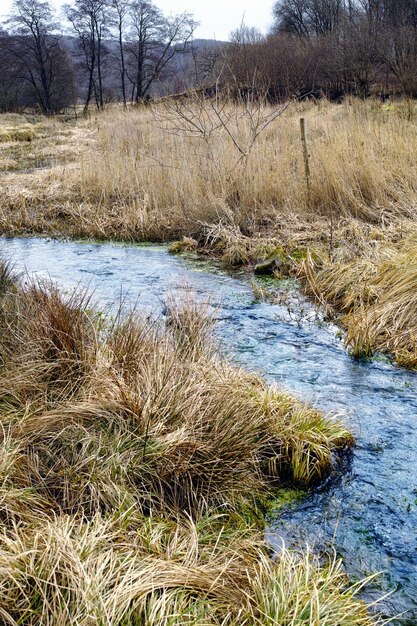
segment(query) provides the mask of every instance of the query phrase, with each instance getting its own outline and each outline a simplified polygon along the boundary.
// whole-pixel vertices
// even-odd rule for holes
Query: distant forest
[[[9,17],[0,26],[0,111],[34,110],[50,116],[80,105],[86,110],[91,106],[100,109],[110,102],[141,103],[153,98],[198,89],[210,94],[215,90],[225,90],[236,95],[260,95],[274,101],[295,97],[328,97],[336,101],[349,93],[358,97],[401,95],[417,98],[417,0],[277,0],[273,6],[273,20],[267,35],[243,25],[231,34],[229,43],[193,39],[196,23],[191,13],[166,17],[151,0],[76,0],[64,6],[65,33],[57,35],[63,30],[50,4],[40,0],[15,0]]]

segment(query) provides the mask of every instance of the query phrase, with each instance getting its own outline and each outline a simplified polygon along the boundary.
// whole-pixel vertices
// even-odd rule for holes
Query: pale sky
[[[196,20],[201,23],[195,34],[195,38],[214,38],[218,40],[227,40],[231,31],[239,27],[243,20],[247,26],[256,27],[265,33],[272,21],[271,15],[273,0],[188,0],[154,0],[154,4],[160,8],[167,15],[188,11],[193,13]],[[10,10],[12,0],[0,0],[0,16],[6,15]],[[52,5],[59,8],[66,0],[52,0]]]

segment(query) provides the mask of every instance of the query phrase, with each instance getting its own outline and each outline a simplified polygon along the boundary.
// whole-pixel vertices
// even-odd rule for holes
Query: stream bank
[[[342,347],[336,327],[323,323],[317,324],[312,307],[302,298],[302,305],[311,315],[298,316],[285,305],[255,301],[248,281],[211,268],[209,264],[189,261],[169,255],[164,247],[66,242],[37,239],[9,239],[1,239],[0,250],[14,261],[16,269],[52,279],[66,289],[87,283],[102,307],[117,307],[121,297],[154,315],[162,314],[167,291],[190,288],[200,300],[208,301],[215,307],[218,322],[216,331],[225,351],[246,368],[260,373],[323,410],[341,412],[356,436],[357,445],[347,465],[333,475],[304,501],[270,522],[268,533],[271,542],[278,550],[282,536],[288,545],[300,545],[307,542],[317,550],[326,550],[332,544],[343,557],[350,577],[363,576],[375,571],[385,570],[375,595],[390,591],[391,595],[383,605],[388,616],[406,612],[398,624],[411,625],[417,622],[416,581],[417,577],[417,407],[416,374],[397,367],[384,360],[362,362],[353,360]]]

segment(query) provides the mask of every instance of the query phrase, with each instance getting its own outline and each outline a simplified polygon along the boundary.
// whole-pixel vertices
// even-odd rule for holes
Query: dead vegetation
[[[0,612],[3,625],[57,626],[66,624],[124,626],[133,624],[255,626],[327,623],[331,626],[375,625],[381,621],[370,616],[357,596],[362,584],[350,585],[337,558],[321,563],[310,554],[298,555],[284,549],[276,559],[271,559],[260,533],[254,526],[258,505],[285,481],[310,485],[329,470],[339,449],[352,444],[351,434],[338,420],[323,415],[253,375],[249,375],[220,358],[210,339],[211,321],[204,310],[191,303],[181,306],[171,300],[165,320],[146,320],[133,314],[119,315],[112,325],[105,324],[84,294],[62,295],[50,284],[29,283],[23,288],[16,283],[11,270],[3,263],[0,276]]]
[[[182,110],[178,103],[173,107],[165,103],[124,111],[115,107],[93,119],[64,124],[60,122],[38,122],[45,130],[41,134],[26,146],[31,154],[45,157],[46,145],[53,163],[48,171],[2,176],[7,191],[0,201],[0,223],[3,230],[19,232],[26,230],[64,231],[68,234],[134,240],[170,240],[184,236],[204,239],[205,226],[224,225],[250,237],[267,234],[275,235],[296,219],[308,227],[318,222],[324,237],[344,218],[385,225],[394,219],[414,218],[416,199],[414,146],[416,142],[415,109],[400,102],[388,106],[375,102],[348,101],[341,106],[322,102],[315,104],[292,104],[279,110],[279,115],[261,102],[238,107],[230,104],[197,102]],[[300,116],[305,118],[308,138],[310,178],[307,187],[299,124]],[[11,146],[2,145],[3,158],[7,157]],[[24,162],[15,168],[27,170]],[[10,120],[4,120],[4,126],[10,128]]]
[[[404,100],[385,105],[378,101],[346,100],[341,106],[322,101],[315,103],[293,103],[276,110],[261,102],[245,102],[238,105],[214,99],[206,100],[197,97],[186,102],[168,101],[124,111],[115,106],[95,119],[67,123],[6,116],[3,121],[4,135],[31,127],[35,134],[31,142],[11,141],[0,143],[3,192],[0,202],[0,228],[7,234],[40,233],[132,241],[177,241],[172,251],[205,251],[220,257],[227,267],[252,266],[258,261],[274,255],[279,257],[279,275],[301,275],[308,291],[346,326],[348,348],[356,356],[368,356],[379,350],[393,355],[400,363],[414,368],[417,363],[414,317],[412,241],[416,239],[417,186],[415,172],[417,134],[415,102]],[[308,151],[303,150],[299,120],[305,119]]]
[[[417,367],[417,338],[416,315],[417,261],[414,236],[404,239],[394,247],[380,245],[374,255],[335,264],[327,261],[319,263],[312,261],[311,256],[303,265],[302,272],[307,281],[307,288],[314,297],[326,306],[332,315],[340,314],[342,323],[346,329],[346,344],[355,357],[369,357],[378,351],[391,353],[399,364],[411,368]]]

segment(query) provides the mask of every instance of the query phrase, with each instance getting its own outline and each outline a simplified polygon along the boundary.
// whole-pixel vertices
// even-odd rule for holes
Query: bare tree
[[[273,9],[276,25],[276,30],[292,34],[296,34],[301,37],[309,37],[309,31],[307,14],[308,0],[286,0],[276,2]]]
[[[231,141],[235,155],[235,159],[231,169],[227,174],[229,178],[238,170],[245,170],[250,156],[259,138],[268,128],[290,106],[290,100],[278,106],[270,106],[267,92],[247,93],[241,94],[237,85],[231,98],[220,90],[216,93],[207,95],[204,89],[197,89],[186,98],[169,98],[164,100],[164,111],[155,111],[156,116],[170,132],[195,138],[205,143],[207,156],[217,165],[212,150],[212,142],[214,138],[223,136]]]
[[[137,0],[132,3],[130,13],[130,40],[128,48],[130,53],[130,58],[128,76],[132,86],[132,100],[138,103],[147,97],[153,84],[160,79],[176,55],[185,51],[191,39],[196,25],[190,13],[185,13],[167,19],[162,13],[150,0]]]
[[[19,59],[13,53],[13,37],[9,35],[6,31],[0,31],[0,66],[1,70],[0,91],[0,111],[2,112],[20,109],[22,105],[22,95],[24,83],[21,79],[16,78],[22,74],[22,65]]]
[[[79,48],[83,58],[83,66],[88,76],[88,84],[83,111],[87,112],[91,100],[94,95],[97,108],[102,108],[104,104],[103,79],[103,57],[106,51],[103,40],[108,28],[108,0],[75,0],[74,6],[64,5],[66,16],[77,36]]]
[[[417,97],[417,75],[416,71],[417,63],[417,29],[410,25],[403,25],[405,26],[389,27],[385,30],[384,60],[387,66],[398,81],[402,93],[412,97]]]
[[[297,34],[301,37],[320,36],[334,31],[338,25],[345,8],[344,0],[278,0],[275,4],[273,9],[276,22],[276,28],[285,32]]]
[[[249,27],[242,23],[241,26],[230,34],[230,44],[224,50],[225,66],[226,70],[224,73],[227,77],[229,82],[239,89],[241,93],[251,89],[262,82],[264,61],[264,38],[261,32],[257,28]]]
[[[30,89],[34,102],[44,114],[49,115],[57,112],[65,103],[65,95],[67,91],[60,78],[65,74],[66,83],[71,82],[70,67],[67,55],[60,45],[60,37],[54,34],[56,26],[52,18],[52,12],[48,2],[37,0],[15,0],[12,9],[12,13],[7,22],[11,36],[2,39],[3,50],[7,50],[10,59],[14,59],[15,79],[30,85]]]
[[[314,88],[311,83],[314,79],[316,71],[316,52],[312,44],[306,46],[302,39],[297,36],[282,32],[272,33],[267,36],[263,36],[255,29],[242,27],[231,34],[231,42],[223,49],[223,58],[224,66],[222,78],[236,94],[238,98],[250,94],[261,98],[266,97],[271,102],[283,101],[289,98],[298,96],[306,90],[310,91]]]
[[[121,86],[123,104],[126,108],[127,100],[127,75],[126,52],[125,31],[130,8],[131,4],[131,0],[111,0],[110,9],[111,7],[111,21],[117,33],[118,49],[117,59],[119,67],[120,82]]]

